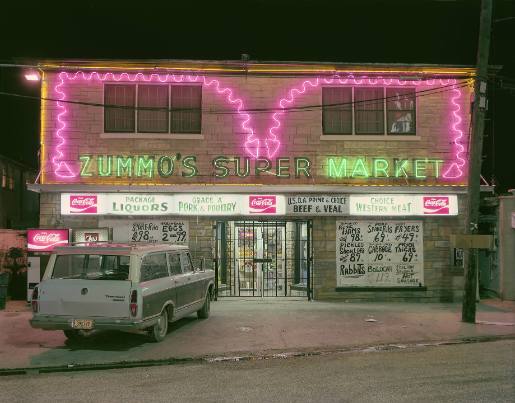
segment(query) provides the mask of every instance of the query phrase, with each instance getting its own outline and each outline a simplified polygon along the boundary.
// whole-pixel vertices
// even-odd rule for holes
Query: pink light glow
[[[66,140],[63,135],[67,126],[64,117],[68,111],[64,103],[60,102],[66,99],[66,95],[62,88],[66,80],[73,81],[79,79],[90,81],[94,79],[100,81],[140,81],[149,82],[153,81],[166,82],[201,82],[208,88],[212,87],[219,95],[223,96],[229,104],[235,106],[238,114],[242,117],[241,127],[246,136],[244,146],[248,154],[255,158],[259,157],[260,140],[256,137],[253,129],[250,125],[251,115],[245,112],[244,104],[241,98],[236,98],[232,89],[226,87],[222,87],[218,80],[196,75],[179,75],[169,74],[163,75],[155,74],[145,75],[141,73],[130,75],[127,73],[122,73],[118,75],[111,73],[106,73],[102,75],[96,72],[92,72],[88,74],[81,72],[70,74],[62,71],[59,75],[59,81],[53,90],[58,94],[59,100],[57,104],[59,111],[57,118],[59,125],[55,133],[58,143],[55,147],[55,151],[51,161],[54,167],[54,173],[57,177],[65,179],[77,177],[78,173],[73,171],[70,167],[67,162],[61,159],[65,156],[61,149],[66,145]]]
[[[241,128],[246,135],[244,146],[247,153],[254,158],[259,158],[262,141],[256,135],[251,125],[251,115],[245,111],[243,99],[235,97],[233,90],[227,87],[223,87],[218,80],[198,75],[152,74],[146,75],[142,73],[131,74],[125,73],[116,74],[110,73],[100,74],[96,72],[86,73],[80,71],[75,73],[59,72],[59,81],[54,89],[59,98],[57,105],[59,109],[57,120],[59,124],[55,134],[57,141],[51,161],[54,167],[54,174],[60,178],[74,178],[79,174],[73,171],[68,163],[63,160],[64,154],[62,150],[66,143],[65,133],[67,125],[64,119],[68,111],[64,103],[60,102],[66,99],[66,95],[62,88],[66,80],[73,81],[80,79],[88,81],[95,80],[102,81],[140,81],[147,82],[156,81],[164,83],[169,82],[200,82],[223,97],[229,105],[234,106],[241,119]],[[264,144],[266,148],[267,157],[271,159],[277,154],[281,146],[278,132],[282,125],[282,120],[287,108],[292,106],[298,98],[309,90],[316,88],[323,84],[360,85],[381,85],[417,86],[421,85],[432,86],[437,85],[437,80],[442,86],[456,84],[456,79],[414,81],[389,78],[361,76],[357,78],[350,74],[345,77],[336,76],[331,78],[315,78],[303,81],[300,85],[289,90],[286,97],[279,99],[279,109],[272,116],[272,124],[268,130]],[[466,162],[461,156],[465,149],[461,142],[463,132],[459,126],[462,121],[461,108],[458,101],[461,97],[461,90],[454,85],[453,89],[454,95],[451,100],[454,109],[452,113],[454,121],[451,126],[451,131],[454,136],[455,160],[445,170],[443,177],[447,179],[456,179],[463,176],[463,167]]]
[[[280,128],[282,124],[281,120],[286,112],[285,109],[292,106],[297,98],[305,93],[309,89],[316,88],[323,84],[360,85],[374,85],[381,84],[387,86],[393,85],[406,86],[404,85],[417,86],[424,85],[429,86],[433,86],[437,84],[437,80],[441,86],[454,85],[452,91],[455,93],[451,100],[454,109],[452,112],[454,121],[451,126],[451,135],[454,136],[452,143],[455,145],[455,161],[451,163],[442,176],[447,179],[457,179],[463,176],[462,168],[466,162],[461,156],[464,150],[464,146],[460,143],[464,133],[459,127],[462,120],[461,113],[461,108],[457,100],[461,97],[461,90],[455,86],[456,79],[405,80],[389,78],[376,77],[372,78],[365,76],[357,78],[350,74],[343,78],[339,76],[332,78],[320,78],[320,77],[305,81],[297,87],[290,89],[287,96],[279,100],[279,110],[272,115],[272,124],[269,130],[265,144],[267,145],[268,155],[270,159],[276,154],[280,146],[277,132]]]
[[[461,91],[457,88],[453,88],[454,95],[451,100],[452,105],[454,106],[454,110],[452,112],[454,119],[452,126],[452,130],[456,136],[453,141],[455,147],[456,153],[456,161],[453,162],[443,174],[443,178],[453,179],[462,177],[463,173],[462,169],[466,162],[461,156],[465,149],[460,141],[463,136],[463,131],[459,127],[462,120],[461,113],[461,108],[458,101],[461,97]]]
[[[40,76],[38,72],[34,71],[29,71],[25,73],[24,76],[27,81],[40,81]]]

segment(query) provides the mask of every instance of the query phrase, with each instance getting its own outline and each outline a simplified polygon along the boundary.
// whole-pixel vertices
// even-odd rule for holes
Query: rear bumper
[[[73,319],[92,319],[94,324],[93,329],[108,330],[138,330],[147,328],[154,325],[158,319],[157,317],[143,320],[118,319],[108,318],[82,317],[59,316],[49,315],[41,315],[35,314],[30,321],[31,327],[47,330],[65,330],[72,329],[71,323]]]

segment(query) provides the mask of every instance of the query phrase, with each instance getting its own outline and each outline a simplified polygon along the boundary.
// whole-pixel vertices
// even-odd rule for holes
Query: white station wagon
[[[42,281],[33,291],[32,302],[33,317],[30,322],[32,327],[52,330],[61,329],[69,339],[81,337],[86,331],[94,329],[128,330],[145,329],[154,341],[161,341],[166,337],[169,323],[196,312],[199,318],[208,318],[214,287],[214,270],[193,269],[189,249],[185,246],[162,244],[97,244],[92,246],[70,246],[56,248],[51,256]]]

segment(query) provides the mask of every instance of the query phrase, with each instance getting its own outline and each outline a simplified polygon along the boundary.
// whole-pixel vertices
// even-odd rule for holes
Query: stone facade
[[[324,300],[333,299],[356,300],[412,300],[449,301],[461,298],[462,274],[451,270],[450,233],[464,233],[466,197],[463,192],[467,177],[463,174],[453,178],[441,177],[459,158],[455,137],[468,131],[471,85],[463,85],[460,78],[451,74],[443,78],[406,82],[398,77],[382,78],[350,78],[349,73],[342,73],[349,81],[345,84],[333,82],[327,77],[260,74],[207,76],[200,72],[188,80],[204,83],[202,93],[202,129],[200,134],[120,134],[104,133],[103,103],[105,83],[117,81],[140,82],[152,80],[151,75],[137,77],[132,73],[126,76],[71,72],[64,68],[64,72],[49,70],[44,73],[43,92],[47,97],[74,101],[70,103],[43,102],[42,109],[42,187],[40,202],[40,226],[72,228],[98,227],[99,216],[76,217],[60,214],[60,192],[114,192],[118,185],[136,193],[154,192],[162,186],[163,192],[186,191],[190,185],[205,186],[210,193],[230,193],[234,185],[247,185],[252,193],[259,193],[259,186],[267,186],[279,194],[293,194],[283,186],[298,186],[302,193],[320,192],[317,187],[324,186],[325,193],[436,193],[459,194],[459,215],[454,217],[424,217],[424,290],[336,290],[336,217],[305,216],[301,219],[312,220],[313,272],[314,298]],[[322,134],[322,86],[416,87],[416,136],[331,136]],[[441,160],[440,172],[426,164],[427,174],[420,177],[391,175],[379,177],[371,175],[345,175],[337,178],[328,176],[328,159],[332,157],[361,158],[369,164],[377,157],[391,161],[406,159]],[[166,177],[158,175],[154,164],[152,175],[115,174],[103,177],[98,176],[98,155],[103,159],[129,156],[153,159],[155,163],[160,156],[173,156],[176,164],[173,175]],[[216,217],[169,217],[189,221],[191,249],[195,258],[204,257],[208,267],[212,266],[215,245],[214,230]],[[256,138],[260,140],[257,150],[261,158],[269,157],[272,167],[267,173],[258,173],[252,168],[249,175],[244,177],[232,175],[217,178],[212,161],[220,156],[240,158],[243,165],[248,157],[252,167],[255,159],[249,154],[249,144]],[[310,162],[310,175],[295,175],[296,157],[308,158]],[[267,154],[271,130],[282,143],[274,157]],[[196,175],[190,177],[181,162],[188,156],[195,156]],[[250,121],[242,125],[247,117],[237,111],[239,103],[234,100],[240,100],[249,111]],[[289,176],[279,177],[276,170],[277,164],[282,164]],[[301,108],[288,112],[282,110],[282,106]],[[187,79],[177,74],[171,83]],[[86,168],[81,155],[92,160]],[[460,165],[461,170],[466,173],[466,166]],[[249,126],[255,133],[250,136]]]

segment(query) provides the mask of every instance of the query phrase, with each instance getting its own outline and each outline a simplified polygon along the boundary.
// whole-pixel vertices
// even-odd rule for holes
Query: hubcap
[[[164,335],[164,334],[166,330],[166,320],[164,312],[159,318],[158,321],[158,325],[159,333],[161,336]]]

